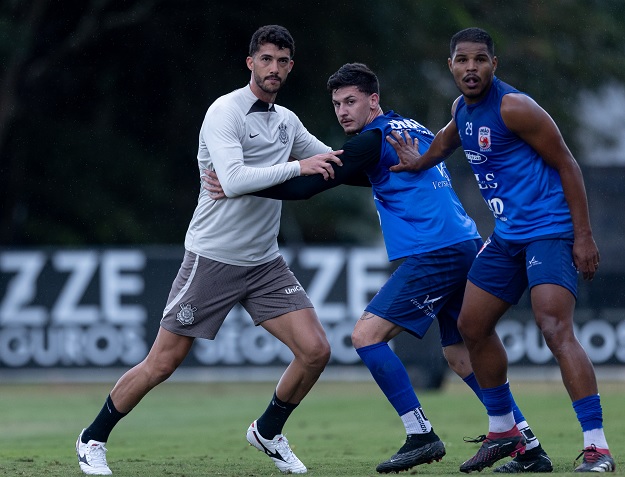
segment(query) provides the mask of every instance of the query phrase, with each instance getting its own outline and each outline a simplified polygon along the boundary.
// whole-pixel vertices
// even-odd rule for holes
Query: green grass
[[[115,476],[182,477],[206,476],[247,477],[280,475],[271,460],[246,444],[245,432],[249,423],[263,412],[273,391],[275,383],[210,383],[204,384],[164,383],[150,393],[136,409],[116,427],[108,443],[108,462]],[[402,445],[405,435],[401,422],[377,387],[371,383],[336,383],[321,381],[293,415],[284,430],[295,452],[308,467],[310,476],[375,476],[375,465],[390,456]],[[0,385],[0,476],[70,477],[82,475],[76,461],[73,443],[81,429],[89,424],[101,407],[110,387],[101,385],[21,385]],[[447,455],[441,462],[417,467],[405,475],[459,474],[458,466],[478,449],[478,444],[463,443],[463,436],[474,437],[487,431],[487,418],[481,405],[466,386],[453,380],[440,391],[420,391],[419,396],[424,409],[447,448]],[[512,383],[515,397],[533,429],[554,462],[555,473],[571,473],[574,460],[582,446],[581,432],[563,385],[558,383]],[[617,474],[623,475],[625,467],[625,384],[604,382],[600,383],[606,435],[617,464]],[[492,474],[491,468],[481,474]]]

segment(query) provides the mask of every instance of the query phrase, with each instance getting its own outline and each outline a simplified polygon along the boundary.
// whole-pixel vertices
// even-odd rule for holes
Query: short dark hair
[[[461,42],[469,42],[478,43],[486,45],[488,52],[491,57],[494,57],[494,43],[492,37],[485,30],[475,27],[471,27],[458,32],[451,38],[450,45],[450,57],[453,57],[457,44]]]
[[[349,63],[344,65],[336,72],[330,76],[327,82],[327,90],[331,92],[339,88],[346,86],[356,86],[358,90],[369,95],[375,93],[379,94],[379,84],[378,79],[374,72],[364,64],[360,63]]]
[[[253,56],[257,52],[258,52],[261,46],[267,43],[273,44],[282,49],[289,49],[291,59],[293,58],[295,51],[294,41],[291,35],[287,29],[279,25],[267,25],[259,28],[252,36],[249,47],[249,56]]]

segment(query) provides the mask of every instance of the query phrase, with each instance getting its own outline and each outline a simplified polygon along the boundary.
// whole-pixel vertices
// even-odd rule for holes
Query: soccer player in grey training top
[[[167,300],[157,337],[146,358],[122,376],[111,391],[95,420],[81,432],[75,445],[81,470],[88,475],[108,475],[112,473],[107,463],[105,443],[117,422],[134,408],[150,390],[168,378],[182,362],[190,350],[195,338],[214,339],[228,312],[239,302],[249,313],[255,325],[261,326],[287,346],[295,356],[279,381],[265,412],[248,427],[247,436],[248,443],[267,454],[281,472],[302,474],[308,470],[295,455],[281,431],[291,413],[308,393],[324,369],[330,355],[330,346],[308,296],[279,253],[277,242],[281,210],[281,201],[246,195],[232,199],[216,201],[201,188],[198,203],[186,233],[184,258]],[[277,93],[293,67],[294,42],[289,32],[282,26],[271,25],[260,28],[253,34],[246,63],[252,75],[249,84],[217,99],[208,109],[199,134],[198,172],[208,169],[218,172],[225,193],[246,194],[249,182],[269,187],[296,176],[321,174],[326,180],[335,176],[331,163],[342,164],[335,152],[311,135],[292,111],[275,104]]]

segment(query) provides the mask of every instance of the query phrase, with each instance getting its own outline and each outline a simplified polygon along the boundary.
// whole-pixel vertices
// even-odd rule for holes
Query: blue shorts
[[[367,311],[406,329],[410,333],[419,338],[423,338],[434,319],[438,319],[442,347],[463,341],[457,329],[457,320],[461,307],[469,269],[482,244],[481,239],[467,241],[434,251],[407,257],[366,307]]]
[[[576,298],[578,277],[572,256],[573,237],[569,234],[555,234],[536,237],[522,241],[505,240],[493,233],[485,243],[473,264],[468,277],[469,281],[485,291],[511,304],[517,304],[526,289],[541,284],[554,284],[567,288]]]

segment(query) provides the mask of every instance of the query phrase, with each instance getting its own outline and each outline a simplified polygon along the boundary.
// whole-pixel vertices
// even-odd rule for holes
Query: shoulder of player
[[[458,109],[458,107],[461,102],[461,99],[464,97],[461,95],[457,97],[452,104],[451,109],[451,117],[454,118],[456,117],[456,113]]]
[[[530,122],[536,122],[545,116],[546,112],[530,97],[522,93],[508,93],[503,96],[500,105],[500,113],[503,120],[510,129],[515,129],[515,126],[526,124]]]
[[[292,121],[296,122],[301,123],[301,121],[296,113],[289,109],[283,106],[276,103],[275,102],[274,107],[277,113],[286,118]]]

